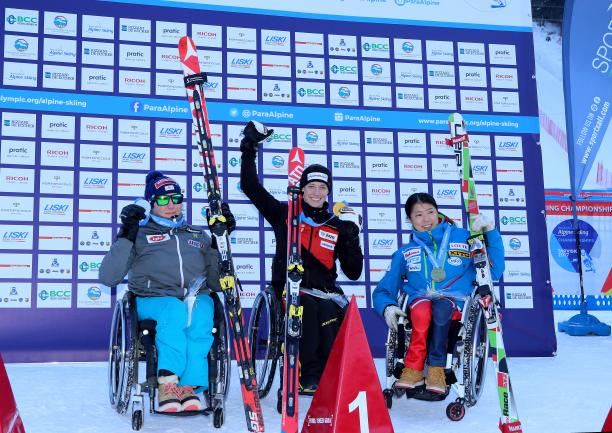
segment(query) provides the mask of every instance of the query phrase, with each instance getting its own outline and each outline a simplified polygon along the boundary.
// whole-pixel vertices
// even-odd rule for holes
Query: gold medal
[[[443,268],[436,267],[432,269],[431,276],[433,281],[436,282],[441,282],[447,277]]]

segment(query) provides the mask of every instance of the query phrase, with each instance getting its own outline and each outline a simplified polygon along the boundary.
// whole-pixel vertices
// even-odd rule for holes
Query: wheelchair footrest
[[[414,398],[419,400],[435,402],[433,401],[441,401],[445,400],[449,393],[450,387],[447,387],[447,392],[443,394],[438,393],[426,390],[425,386],[421,386],[413,389],[406,389],[406,398]]]
[[[162,412],[155,410],[154,413],[156,414],[168,416],[181,417],[186,417],[191,416],[202,415],[209,416],[212,412],[212,408],[206,408],[206,409],[198,411],[192,411],[170,412]]]

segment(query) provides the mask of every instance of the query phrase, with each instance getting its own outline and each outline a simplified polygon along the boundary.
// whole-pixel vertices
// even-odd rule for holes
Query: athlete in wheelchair
[[[99,276],[102,283],[109,286],[117,286],[128,274],[128,291],[116,304],[112,322],[109,355],[109,395],[111,404],[121,414],[131,408],[133,429],[139,430],[143,423],[143,391],[150,396],[150,412],[178,415],[214,413],[214,426],[221,427],[224,416],[224,403],[229,381],[229,343],[227,322],[222,304],[216,292],[220,290],[218,260],[210,238],[202,229],[186,224],[182,213],[183,197],[180,186],[172,179],[155,170],[146,176],[145,201],[127,206],[121,212],[122,226],[113,245],[102,261]],[[146,359],[146,381],[139,382],[139,359]],[[224,211],[230,230],[236,225],[227,207]],[[206,391],[208,407],[204,409],[203,403],[195,391]],[[150,215],[144,209],[150,205]]]
[[[302,332],[300,343],[300,394],[314,395],[343,317],[346,299],[342,291],[336,284],[337,273],[336,260],[348,279],[355,280],[362,274],[363,260],[359,237],[361,217],[354,211],[348,211],[337,217],[329,209],[327,198],[332,186],[331,172],[324,166],[312,164],[303,171],[299,185],[301,192],[301,213],[300,217],[301,251],[304,269],[301,287],[300,303],[303,307]],[[249,336],[261,399],[267,395],[272,384],[277,363],[281,353],[281,344],[284,339],[284,314],[282,303],[287,274],[287,204],[279,201],[267,191],[259,181],[255,162],[259,151],[259,144],[274,132],[258,122],[249,122],[244,130],[240,148],[242,152],[240,182],[243,191],[272,227],[276,242],[275,256],[272,263],[271,287],[257,295],[251,314]]]
[[[439,212],[434,198],[426,193],[415,193],[406,200],[405,211],[413,227],[410,241],[393,254],[390,268],[373,292],[374,309],[383,316],[390,330],[387,342],[387,375],[389,383],[384,395],[390,408],[393,396],[400,396],[405,392],[407,396],[428,400],[442,400],[448,395],[450,386],[454,385],[459,397],[455,405],[451,404],[447,410],[448,417],[457,421],[463,417],[465,405],[473,406],[481,394],[489,348],[486,323],[477,297],[488,295],[475,291],[475,273],[467,242],[470,232],[458,227],[449,219]],[[504,271],[504,252],[501,237],[491,221],[483,215],[479,215],[473,223],[474,230],[483,230],[486,234],[493,278],[498,279]]]

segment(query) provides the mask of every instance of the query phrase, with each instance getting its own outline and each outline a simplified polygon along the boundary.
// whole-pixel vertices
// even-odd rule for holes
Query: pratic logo
[[[491,64],[516,65],[516,45],[494,44],[489,44],[489,61]]]

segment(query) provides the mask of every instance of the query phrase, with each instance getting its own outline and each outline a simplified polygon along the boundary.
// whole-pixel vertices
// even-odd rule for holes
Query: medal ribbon
[[[450,237],[451,226],[447,224],[440,247],[436,258],[429,247],[421,240],[416,236],[411,237],[424,251],[433,268],[439,268],[443,269],[445,264],[445,258],[448,248],[449,241]],[[435,247],[435,241],[434,244]]]

